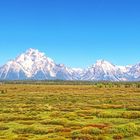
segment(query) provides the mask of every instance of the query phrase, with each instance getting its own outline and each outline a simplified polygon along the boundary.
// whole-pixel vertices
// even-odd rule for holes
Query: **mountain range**
[[[118,66],[104,60],[98,60],[96,63],[89,67],[84,69],[78,68],[72,68],[68,67],[63,64],[56,64],[52,59],[48,57],[43,53],[35,49],[30,48],[24,53],[23,53],[14,59],[10,61],[9,61],[4,65],[0,67],[0,80],[58,80],[72,80],[93,81],[140,81],[140,63],[134,65],[128,66]]]

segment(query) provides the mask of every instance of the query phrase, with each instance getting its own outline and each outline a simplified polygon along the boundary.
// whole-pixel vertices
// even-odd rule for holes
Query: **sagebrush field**
[[[136,83],[109,83],[83,84],[56,84],[58,85],[52,84],[3,84],[3,82],[0,86],[0,140],[72,140],[129,140],[140,140],[140,85]]]

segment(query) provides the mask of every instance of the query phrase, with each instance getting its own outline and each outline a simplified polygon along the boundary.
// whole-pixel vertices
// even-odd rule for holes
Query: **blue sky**
[[[35,48],[46,53],[50,57],[54,59],[58,63],[63,63],[69,66],[74,67],[85,67],[90,65],[98,59],[104,59],[116,64],[121,65],[133,64],[139,62],[140,62],[140,6],[140,0],[1,0],[0,3],[0,65],[4,64],[7,61],[15,57],[29,48]]]

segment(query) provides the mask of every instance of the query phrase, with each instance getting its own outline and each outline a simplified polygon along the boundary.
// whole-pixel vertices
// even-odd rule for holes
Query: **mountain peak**
[[[39,50],[31,48],[27,49],[29,50],[26,50],[25,54],[31,56],[31,55],[38,56],[44,56],[45,54],[44,53],[39,51]]]
[[[34,48],[30,48],[26,51],[31,52],[39,52],[39,50]]]
[[[96,61],[96,65],[108,64],[112,64],[111,63],[103,59],[98,60]]]
[[[39,50],[30,48],[30,49],[27,50],[20,55],[15,59],[16,62],[21,63],[29,62],[30,60],[30,64],[32,62],[33,64],[33,62],[42,60],[47,58],[44,53],[40,52]]]

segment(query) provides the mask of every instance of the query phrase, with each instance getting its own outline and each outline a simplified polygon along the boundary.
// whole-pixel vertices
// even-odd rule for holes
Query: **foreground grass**
[[[0,86],[0,140],[66,140],[72,139],[74,140],[78,139],[79,140],[119,140],[123,139],[126,140],[140,140],[140,88],[132,86],[117,86],[109,87],[111,86],[87,85],[38,85],[16,84],[4,84]]]

